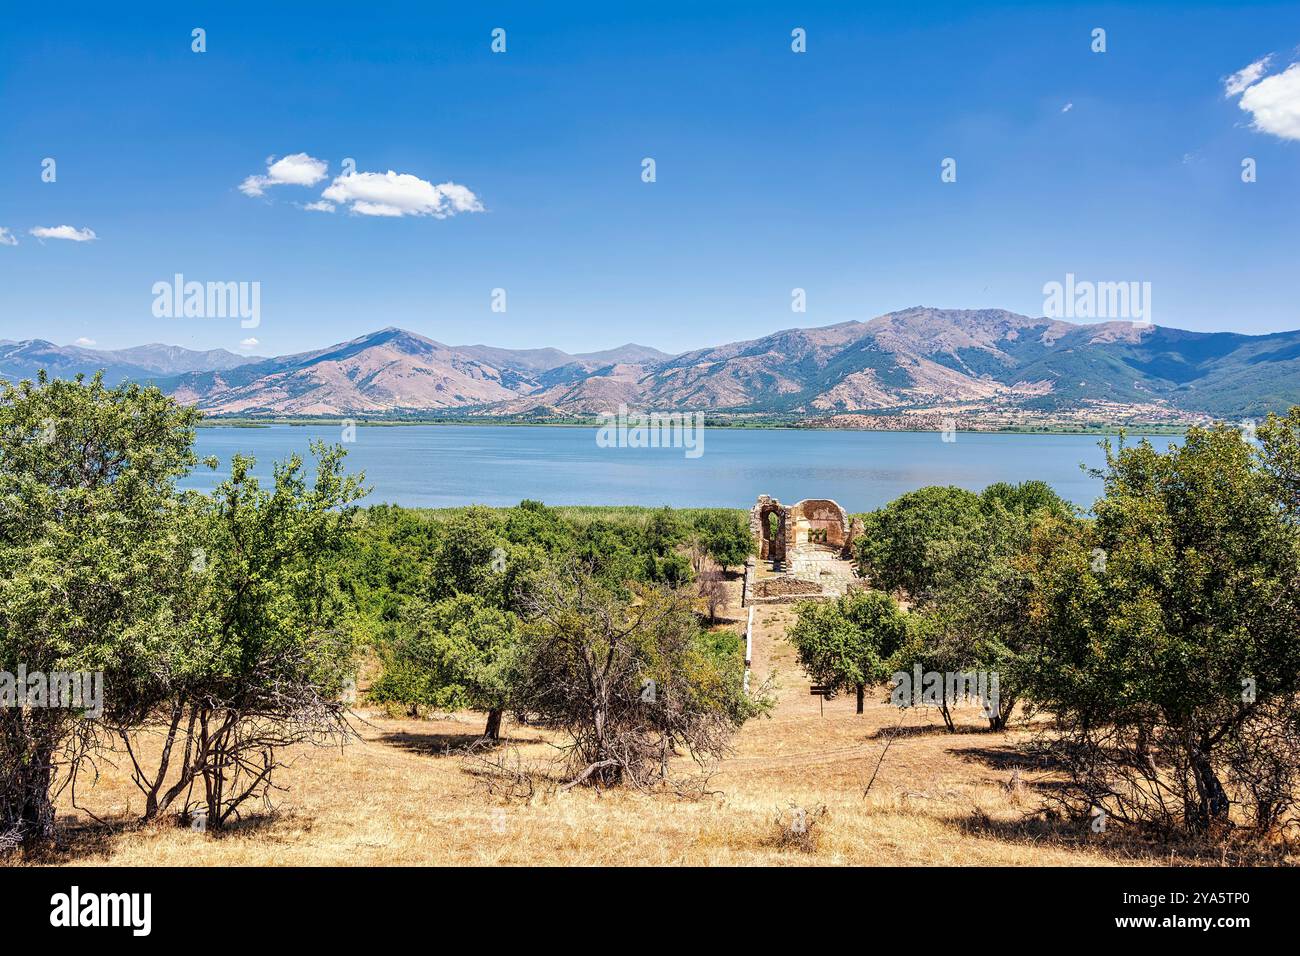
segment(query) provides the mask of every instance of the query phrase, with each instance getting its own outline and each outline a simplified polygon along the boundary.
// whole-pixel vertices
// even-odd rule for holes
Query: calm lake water
[[[365,501],[428,507],[459,506],[474,503],[503,507],[531,497],[552,504],[748,507],[760,493],[791,502],[808,497],[833,498],[850,511],[870,510],[925,484],[954,484],[976,491],[995,481],[1047,480],[1066,499],[1087,508],[1100,492],[1100,483],[1083,472],[1080,465],[1101,466],[1104,457],[1094,436],[957,433],[956,442],[944,443],[938,433],[706,429],[702,456],[689,460],[682,449],[598,448],[595,428],[415,425],[394,427],[357,427],[355,441],[346,445],[348,470],[363,470],[373,493]],[[269,479],[272,463],[298,451],[307,459],[310,440],[341,441],[339,426],[274,426],[262,428],[210,427],[197,429],[197,453],[218,456],[223,466],[214,472],[199,467],[185,486],[208,491],[229,474],[229,457],[238,452],[256,457],[256,475]],[[1156,436],[1152,442],[1163,451],[1171,436]]]

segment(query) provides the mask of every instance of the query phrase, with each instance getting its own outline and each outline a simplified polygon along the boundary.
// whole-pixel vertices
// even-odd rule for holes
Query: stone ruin
[[[760,560],[785,562],[796,554],[812,551],[830,552],[846,559],[851,558],[852,540],[863,531],[860,521],[851,521],[842,507],[831,499],[805,499],[786,507],[778,500],[762,494],[751,510],[750,528],[755,542],[755,550]]]
[[[757,559],[752,558],[746,567],[743,603],[786,603],[802,599],[833,598],[858,584],[851,564],[853,540],[864,532],[860,519],[851,519],[841,506],[829,499],[805,499],[787,507],[771,496],[761,495],[751,510],[750,524]],[[760,570],[758,566],[761,561],[767,566]]]

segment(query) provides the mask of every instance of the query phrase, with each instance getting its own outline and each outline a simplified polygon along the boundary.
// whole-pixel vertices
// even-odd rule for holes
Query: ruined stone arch
[[[786,554],[786,509],[775,499],[762,494],[751,510],[750,526],[755,545],[755,551],[760,559],[784,561]]]
[[[785,506],[778,500],[766,495],[760,495],[751,510],[750,526],[759,559],[786,561],[795,551],[824,550],[850,558],[854,536],[859,533],[860,523],[851,521],[843,508],[831,499],[804,499],[791,506]],[[772,529],[772,516],[775,516],[776,530]]]

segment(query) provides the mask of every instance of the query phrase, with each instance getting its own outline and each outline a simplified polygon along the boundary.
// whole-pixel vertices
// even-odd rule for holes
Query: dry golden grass
[[[900,712],[876,700],[858,717],[851,697],[828,701],[823,718],[783,634],[794,613],[789,607],[756,608],[754,677],[777,672],[779,703],[771,717],[747,724],[710,785],[717,793],[700,799],[578,789],[512,804],[488,795],[451,749],[471,742],[483,726],[477,713],[430,720],[395,719],[365,711],[360,740],[341,750],[300,748],[278,782],[285,786],[276,813],[247,821],[222,835],[194,832],[170,822],[143,829],[130,825],[142,802],[121,767],[104,766],[96,786],[79,792],[78,804],[117,825],[106,829],[63,799],[61,819],[67,846],[45,862],[122,865],[350,865],[613,864],[662,865],[1093,865],[1180,862],[1166,850],[1147,851],[1114,835],[1097,835],[1046,823],[1036,813],[1043,773],[1026,767],[1024,793],[1018,797],[1007,788],[1025,732],[946,734],[937,716],[909,711],[867,798],[862,794]],[[826,808],[813,853],[780,845],[778,815],[789,819],[791,805]],[[506,733],[534,758],[548,755],[547,731],[509,724]],[[983,723],[968,715],[969,731]]]

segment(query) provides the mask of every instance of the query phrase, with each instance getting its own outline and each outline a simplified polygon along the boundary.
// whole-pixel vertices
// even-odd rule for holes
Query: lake
[[[594,427],[412,425],[356,428],[355,441],[346,444],[348,470],[363,470],[373,491],[366,502],[428,507],[459,506],[474,503],[505,507],[528,497],[552,504],[747,507],[762,493],[789,503],[808,497],[833,498],[850,512],[871,510],[910,490],[929,484],[954,484],[976,491],[995,481],[1046,480],[1066,499],[1087,508],[1100,493],[1100,482],[1084,473],[1080,465],[1100,466],[1104,459],[1096,436],[957,433],[955,442],[943,442],[939,433],[775,429],[706,429],[701,456],[689,459],[681,448],[599,448]],[[306,460],[310,440],[341,441],[341,427],[276,425],[262,428],[206,427],[197,429],[196,453],[217,456],[223,464],[216,472],[200,467],[183,486],[208,491],[229,474],[229,457],[238,452],[257,458],[256,475],[269,480],[272,463],[298,451]],[[1152,440],[1162,451],[1173,438],[1157,435]]]

